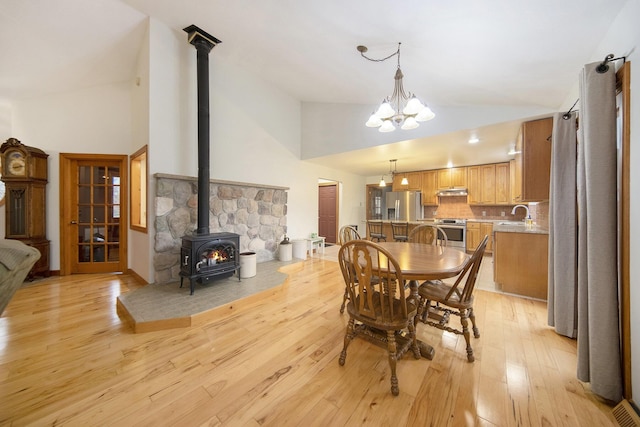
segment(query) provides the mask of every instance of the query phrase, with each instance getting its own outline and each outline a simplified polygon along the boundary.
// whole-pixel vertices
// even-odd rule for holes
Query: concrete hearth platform
[[[301,269],[303,261],[296,260],[289,262],[273,261],[258,263],[256,276],[238,281],[238,276],[213,281],[207,285],[196,284],[194,295],[190,295],[189,284],[186,279],[181,289],[179,281],[162,284],[151,284],[122,295],[117,298],[117,311],[120,318],[130,324],[136,333],[191,326],[220,318],[234,312],[240,307],[248,305],[260,300],[267,293],[275,293],[288,283],[288,274]]]

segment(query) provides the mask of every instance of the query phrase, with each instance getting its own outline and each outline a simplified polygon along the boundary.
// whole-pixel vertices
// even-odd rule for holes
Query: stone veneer
[[[217,180],[211,180],[209,195],[209,225],[211,233],[222,232],[232,232],[240,235],[240,252],[251,251],[257,253],[257,263],[274,259],[278,244],[287,230],[287,192],[288,188]],[[197,228],[197,195],[198,185],[196,177],[192,177],[162,174],[155,174],[156,184],[155,209],[155,230],[153,263],[155,274],[155,283],[163,283],[179,280],[181,238],[185,235],[192,234]]]

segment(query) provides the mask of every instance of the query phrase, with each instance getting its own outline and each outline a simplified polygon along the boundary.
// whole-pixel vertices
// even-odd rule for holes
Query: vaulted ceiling
[[[132,79],[148,15],[178,31],[194,23],[223,41],[214,53],[235,65],[258,72],[261,78],[302,102],[375,105],[392,91],[396,59],[375,63],[364,60],[356,50],[356,45],[367,45],[369,57],[382,58],[395,51],[398,42],[402,42],[401,59],[405,87],[428,103],[437,114],[439,107],[538,107],[552,111],[560,108],[574,85],[580,68],[592,55],[626,0],[541,0],[529,1],[497,0],[481,2],[470,0],[447,1],[411,0],[392,2],[381,0],[319,1],[307,0],[182,0],[0,0],[0,102]],[[512,142],[517,123],[512,121],[506,125],[473,130],[488,147],[501,137],[500,150]],[[415,142],[414,148],[450,144],[453,138],[468,139],[469,128],[456,133]],[[371,156],[378,162],[395,156],[377,147],[350,155],[360,158]],[[336,167],[336,156],[313,160]],[[365,165],[353,172],[372,174]],[[339,157],[349,164],[348,154]]]

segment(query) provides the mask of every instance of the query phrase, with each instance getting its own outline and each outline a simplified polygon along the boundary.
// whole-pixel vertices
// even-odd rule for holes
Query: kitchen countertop
[[[527,227],[524,223],[520,224],[500,224],[500,221],[494,223],[493,232],[523,233],[534,234],[548,234],[548,230],[539,226],[535,225],[531,227]]]
[[[493,219],[482,219],[474,218],[472,219],[467,219],[466,222],[477,222],[492,223],[494,232],[528,233],[531,234],[548,234],[548,230],[536,225],[527,228],[523,221],[512,221],[503,219],[499,220]],[[434,218],[426,218],[424,219],[420,219],[413,221],[397,221],[400,222],[407,222],[411,225],[417,225],[427,223],[434,223]],[[394,220],[390,220],[380,220],[384,223],[397,222]],[[436,225],[440,225],[437,222]]]

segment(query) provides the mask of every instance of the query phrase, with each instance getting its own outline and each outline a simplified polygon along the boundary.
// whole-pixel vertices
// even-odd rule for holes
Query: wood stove
[[[236,271],[240,281],[239,246],[239,234],[222,232],[205,235],[184,236],[182,239],[180,273],[181,281],[180,286],[181,288],[186,277],[190,282],[190,294],[193,295],[196,282],[205,284],[213,280],[232,276]]]
[[[208,56],[212,48],[222,42],[193,24],[183,29],[188,33],[188,40],[197,50],[197,91],[198,113],[198,191],[197,195],[198,205],[197,229],[195,234],[182,237],[180,268],[181,288],[186,277],[190,280],[190,292],[192,296],[196,282],[205,283],[215,278],[228,277],[237,272],[240,281],[239,250],[239,235],[232,233],[209,233],[209,186],[210,176],[209,165],[210,125],[209,102],[209,77]]]

